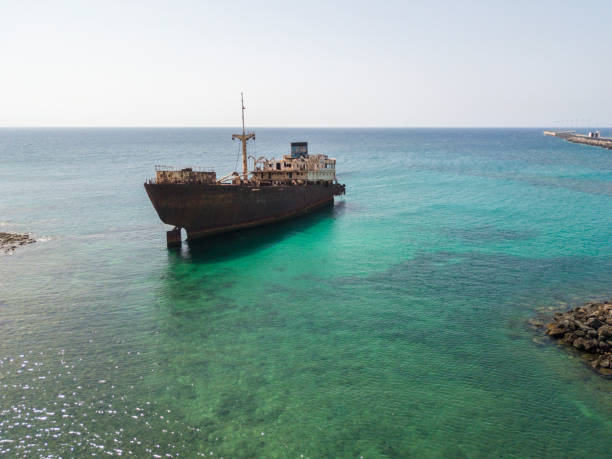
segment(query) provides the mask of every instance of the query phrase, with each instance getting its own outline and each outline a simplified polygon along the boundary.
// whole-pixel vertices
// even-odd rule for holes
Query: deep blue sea
[[[145,193],[143,183],[154,174],[155,164],[212,167],[222,176],[240,166],[231,128],[139,129],[48,129],[0,129],[0,231],[30,232],[39,242],[0,256],[0,453],[10,457],[76,457],[132,454],[137,457],[321,457],[374,458],[609,457],[612,453],[612,382],[593,373],[579,357],[552,343],[527,322],[593,299],[612,297],[612,151],[574,144],[542,135],[542,129],[259,129],[250,155],[278,156],[288,152],[290,141],[308,140],[311,153],[325,153],[337,159],[338,177],[348,188],[334,208],[279,225],[250,230],[173,250],[165,248],[165,231]]]

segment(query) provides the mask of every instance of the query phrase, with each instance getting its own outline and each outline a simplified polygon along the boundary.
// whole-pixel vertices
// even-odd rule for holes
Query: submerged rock
[[[612,378],[612,302],[597,303],[591,302],[583,306],[577,307],[564,313],[556,313],[552,321],[546,325],[546,334],[552,338],[583,353],[589,359],[591,368],[606,377]]]
[[[8,233],[4,232],[0,232],[0,251],[4,251],[5,253],[9,253],[13,251],[17,248],[21,246],[35,242],[36,241],[27,234]]]

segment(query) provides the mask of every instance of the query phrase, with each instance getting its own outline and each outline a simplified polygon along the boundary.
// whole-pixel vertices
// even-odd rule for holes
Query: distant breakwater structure
[[[29,244],[36,242],[30,235],[26,234],[0,232],[0,252],[3,251],[6,253],[12,253],[15,249],[24,245]]]
[[[612,304],[609,300],[603,303],[591,302],[583,306],[579,306],[564,313],[555,313],[553,321],[546,325],[546,334],[563,344],[581,352],[583,357],[593,370],[605,377],[612,379]]]
[[[612,138],[606,137],[601,137],[599,131],[592,132],[587,135],[579,134],[574,131],[568,130],[561,130],[557,131],[543,131],[544,135],[556,137],[559,137],[570,142],[600,147],[608,149],[612,149]]]

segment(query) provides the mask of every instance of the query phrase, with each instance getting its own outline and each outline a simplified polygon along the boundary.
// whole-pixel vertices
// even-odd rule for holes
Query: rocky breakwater
[[[9,253],[13,251],[17,248],[21,246],[35,242],[35,240],[26,234],[20,234],[12,233],[0,232],[0,252],[3,251],[6,253]]]
[[[586,136],[580,135],[571,135],[564,138],[571,142],[610,149],[612,149],[612,139],[606,138],[594,138]]]
[[[564,313],[555,313],[553,321],[546,325],[548,335],[566,345],[580,351],[593,369],[602,375],[612,379],[612,302],[590,303],[573,309]]]

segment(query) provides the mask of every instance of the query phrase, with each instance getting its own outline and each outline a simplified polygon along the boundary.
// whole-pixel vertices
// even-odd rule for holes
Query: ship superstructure
[[[281,159],[263,159],[259,162],[262,166],[256,166],[252,174],[251,179],[257,182],[270,182],[275,184],[288,183],[292,183],[298,185],[309,183],[334,183],[336,180],[335,172],[336,160],[323,154],[309,155],[307,142],[295,142],[291,144],[291,155],[283,155]]]
[[[334,196],[345,194],[345,185],[338,183],[335,172],[336,160],[323,154],[309,155],[307,142],[292,142],[291,153],[279,159],[261,157],[254,160],[254,170],[248,172],[247,141],[255,139],[255,133],[245,131],[244,116],[245,106],[242,98],[242,134],[233,134],[232,139],[237,139],[241,142],[243,173],[233,172],[217,180],[215,171],[208,170],[195,170],[191,168],[176,169],[160,166],[156,167],[156,177],[145,184],[145,188],[162,222],[175,226],[173,230],[167,232],[167,246],[178,245],[181,241],[181,229],[185,229],[189,240],[220,233],[272,223],[304,214],[323,206],[334,204]]]

